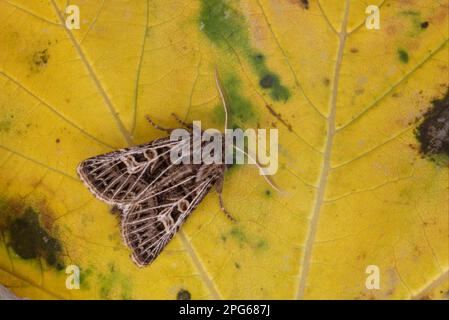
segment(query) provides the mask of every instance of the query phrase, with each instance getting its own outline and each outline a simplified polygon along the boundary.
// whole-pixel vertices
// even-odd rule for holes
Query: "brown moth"
[[[223,186],[224,174],[227,168],[226,164],[191,164],[173,163],[170,158],[170,153],[173,148],[179,148],[181,142],[173,141],[168,137],[151,141],[147,143],[96,156],[83,161],[79,164],[77,171],[81,179],[92,193],[101,200],[118,208],[121,212],[121,231],[124,242],[132,251],[132,258],[136,265],[140,267],[146,266],[156,259],[159,254],[176,233],[187,218],[213,187],[217,190],[220,207],[227,217],[234,220],[225,209],[221,195]],[[215,77],[217,86],[225,111],[225,130],[227,126],[227,108],[226,99],[217,71]],[[182,121],[174,114],[177,121],[189,130],[190,135],[192,135],[193,126]],[[173,130],[160,127],[147,117],[151,125],[158,129],[169,133]]]

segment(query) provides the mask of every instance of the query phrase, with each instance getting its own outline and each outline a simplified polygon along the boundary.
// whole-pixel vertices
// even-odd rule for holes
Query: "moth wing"
[[[168,137],[152,141],[149,143],[104,154],[87,159],[80,163],[77,169],[78,175],[92,193],[98,198],[111,205],[119,205],[124,206],[134,201],[149,189],[151,184],[157,177],[158,169],[169,166],[170,154],[170,149],[179,142],[171,141]]]
[[[121,227],[123,239],[125,243],[132,251],[132,258],[136,265],[140,267],[146,266],[156,259],[159,254],[176,233],[190,214],[203,199],[217,180],[217,177],[211,177],[206,180],[201,182],[194,182],[196,180],[187,178],[185,183],[178,183],[173,187],[167,189],[155,196],[146,197],[146,200],[125,207]]]

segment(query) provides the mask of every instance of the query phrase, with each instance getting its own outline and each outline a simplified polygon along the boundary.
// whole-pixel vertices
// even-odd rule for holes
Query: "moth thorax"
[[[146,159],[151,160],[155,159],[157,156],[157,152],[153,149],[148,149],[144,151],[143,154]]]
[[[189,202],[187,200],[183,199],[182,199],[179,201],[177,206],[179,211],[183,213],[187,211],[189,207]]]

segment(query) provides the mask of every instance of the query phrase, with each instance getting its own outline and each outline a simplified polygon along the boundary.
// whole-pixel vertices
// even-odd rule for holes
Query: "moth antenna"
[[[282,189],[277,186],[273,180],[266,175],[263,175],[264,178],[269,185],[278,192],[281,193],[285,193],[285,190]],[[259,164],[257,160],[255,159],[249,154],[245,151],[236,146],[234,146],[234,148],[246,155],[252,160],[254,161],[257,167],[261,170],[263,170],[263,167]]]
[[[224,109],[225,116],[225,120],[224,129],[226,130],[228,127],[228,105],[226,101],[226,94],[220,78],[217,66],[215,66],[215,79],[217,88],[221,98]]]

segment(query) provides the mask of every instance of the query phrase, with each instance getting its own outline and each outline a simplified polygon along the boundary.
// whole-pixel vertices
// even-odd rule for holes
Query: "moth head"
[[[183,199],[181,199],[178,203],[177,207],[180,212],[185,213],[188,209],[190,204],[187,200]]]

